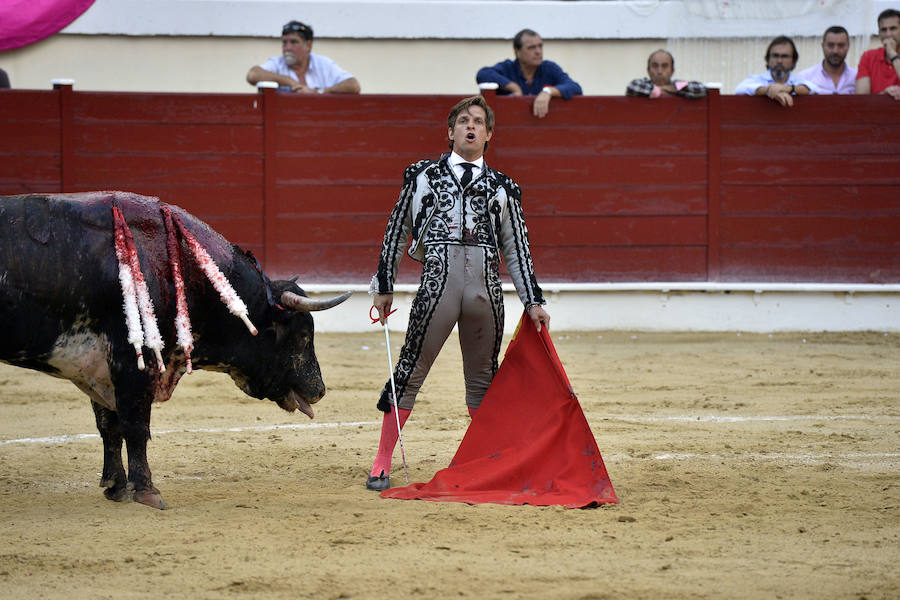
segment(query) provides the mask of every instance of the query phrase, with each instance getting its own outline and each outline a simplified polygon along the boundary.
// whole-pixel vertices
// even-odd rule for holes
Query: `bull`
[[[312,405],[323,397],[326,390],[314,349],[312,311],[332,308],[346,299],[350,292],[327,300],[311,300],[293,280],[268,280],[256,260],[184,210],[169,205],[168,210],[206,251],[246,305],[250,322],[259,330],[255,336],[228,310],[200,267],[189,259],[180,262],[193,340],[190,356],[176,344],[176,292],[166,246],[167,234],[158,199],[121,192],[93,192],[73,194],[30,194],[0,198],[0,361],[67,379],[89,396],[104,449],[103,468],[100,483],[108,500],[137,502],[161,509],[166,508],[159,490],[153,485],[146,450],[150,434],[151,404],[168,400],[190,361],[194,367],[228,373],[240,389],[252,397],[269,399],[288,412],[299,410],[313,418]],[[149,353],[146,367],[137,363],[135,347],[129,343],[114,240],[113,205],[123,214],[133,237],[147,289],[154,305],[162,347],[162,366]],[[122,441],[127,449],[127,476],[122,459]],[[188,254],[183,238],[179,243],[181,254]]]

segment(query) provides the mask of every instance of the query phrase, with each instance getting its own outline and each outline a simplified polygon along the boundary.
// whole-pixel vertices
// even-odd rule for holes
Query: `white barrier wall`
[[[900,285],[802,284],[716,284],[709,283],[587,284],[558,284],[543,285],[553,331],[592,330],[677,331],[739,331],[761,333],[784,331],[900,331]],[[375,327],[369,318],[371,298],[362,286],[322,286],[307,286],[307,292],[314,297],[330,296],[340,291],[354,290],[354,295],[340,307],[314,314],[317,331],[368,331]],[[398,311],[389,318],[391,331],[405,331],[415,286],[398,286],[394,304]],[[522,313],[521,302],[511,289],[505,293],[506,318],[505,333],[512,334]]]
[[[854,36],[848,62],[855,67],[862,52],[877,43],[875,17],[891,0],[833,0],[730,3],[757,7],[717,18],[702,14],[705,6],[724,4],[695,0],[567,1],[421,0],[417,1],[157,0],[97,0],[86,13],[59,34],[27,47],[0,53],[0,66],[9,73],[14,88],[48,89],[52,78],[74,78],[78,90],[239,93],[253,91],[244,78],[249,68],[280,52],[279,37],[281,24],[295,18],[311,23],[316,33],[314,51],[330,56],[360,80],[364,93],[468,94],[476,91],[474,76],[478,68],[512,56],[511,36],[522,27],[535,28],[545,39],[545,57],[561,64],[589,95],[622,95],[629,80],[645,74],[647,56],[658,47],[669,47],[676,56],[676,75],[690,79],[721,82],[728,94],[745,75],[764,70],[763,54],[770,40],[781,33],[793,36],[800,52],[799,69],[821,60],[820,37],[828,25],[843,24]],[[747,18],[758,13],[773,15],[768,18]]]

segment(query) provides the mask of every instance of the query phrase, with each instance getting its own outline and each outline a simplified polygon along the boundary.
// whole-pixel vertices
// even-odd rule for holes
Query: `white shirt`
[[[310,53],[309,58],[309,66],[305,78],[307,87],[314,88],[328,88],[353,77],[351,73],[344,70],[331,59],[326,56]],[[283,56],[275,56],[270,58],[259,67],[265,70],[290,77],[299,83],[297,75],[287,64]],[[279,90],[289,90],[289,86],[280,86]]]
[[[764,73],[751,75],[738,84],[734,92],[735,95],[754,95],[757,89],[775,83],[776,83],[769,70]],[[810,93],[815,95],[820,89],[813,83],[792,72],[789,76],[787,80],[783,85],[805,85],[810,89]]]
[[[472,169],[472,179],[475,179],[482,173],[484,160],[483,156],[471,161],[468,161],[455,152],[451,152],[448,160],[458,179],[461,179],[466,170],[465,168],[461,166],[461,163],[469,163],[476,166]]]
[[[843,72],[836,87],[829,73],[825,72],[821,62],[797,73],[798,77],[809,80],[817,86],[819,94],[855,94],[855,82],[857,71],[845,63]]]

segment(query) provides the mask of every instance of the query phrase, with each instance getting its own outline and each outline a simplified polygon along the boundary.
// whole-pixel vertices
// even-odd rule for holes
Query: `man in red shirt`
[[[856,82],[856,94],[887,94],[896,100],[900,100],[900,51],[900,11],[893,9],[886,9],[878,16],[878,34],[883,47],[866,51],[860,59]]]

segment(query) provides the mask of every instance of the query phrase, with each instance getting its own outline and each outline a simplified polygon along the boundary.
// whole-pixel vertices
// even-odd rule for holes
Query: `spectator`
[[[885,9],[878,17],[878,34],[883,47],[866,51],[860,59],[856,82],[856,94],[887,94],[896,100],[900,100],[900,48],[900,11],[893,9]]]
[[[742,81],[735,89],[735,95],[764,95],[786,107],[793,106],[793,95],[808,95],[816,92],[815,84],[791,74],[798,60],[798,53],[793,41],[789,37],[783,36],[778,36],[770,43],[765,56],[767,67],[766,73],[752,75]]]
[[[631,80],[626,89],[626,96],[639,96],[653,98],[677,96],[693,99],[705,97],[707,93],[706,87],[701,83],[694,81],[673,80],[674,66],[674,59],[670,52],[659,48],[648,57],[647,67],[648,77]]]
[[[0,89],[7,88],[11,87],[9,79],[7,74],[4,69],[0,69]]]
[[[498,95],[534,95],[533,115],[541,119],[548,114],[551,97],[561,97],[567,100],[573,96],[583,94],[580,85],[571,79],[559,65],[549,60],[543,60],[543,48],[541,36],[531,29],[523,29],[514,36],[513,44],[516,60],[508,59],[493,66],[480,68],[475,79],[479,83],[493,82],[499,84]]]
[[[248,71],[246,79],[252,86],[261,81],[271,81],[279,83],[279,90],[300,93],[337,93],[358,94],[361,86],[353,75],[344,70],[328,57],[312,53],[313,31],[311,27],[298,21],[291,21],[282,28],[282,55],[270,58],[261,65],[254,66]]]
[[[823,37],[822,47],[824,59],[820,62],[796,74],[799,78],[808,80],[818,88],[818,93],[827,94],[855,94],[855,86],[856,70],[847,65],[845,61],[849,48],[849,34],[843,26],[832,26],[826,30]]]

